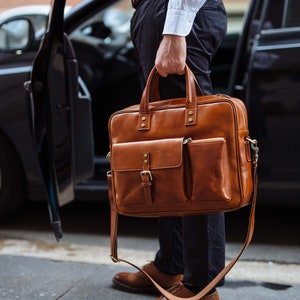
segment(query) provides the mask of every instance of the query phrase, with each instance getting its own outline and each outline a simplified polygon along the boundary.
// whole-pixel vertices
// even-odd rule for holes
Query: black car
[[[107,121],[112,112],[138,102],[141,94],[136,57],[129,35],[130,17],[133,11],[128,5],[129,1],[87,0],[72,9],[62,22],[63,1],[56,1],[52,14],[52,21],[46,36],[41,31],[35,32],[31,21],[25,17],[15,19],[8,22],[22,22],[27,29],[26,42],[22,46],[11,43],[1,43],[1,35],[8,24],[0,25],[0,99],[0,218],[16,210],[26,199],[35,200],[48,199],[55,220],[58,206],[75,198],[102,201],[107,201],[106,171],[110,168],[106,157],[108,150]],[[241,34],[229,32],[213,62],[212,77],[215,91],[235,95],[244,100],[248,107],[251,135],[259,140],[261,156],[259,170],[259,204],[296,204],[300,196],[300,161],[297,153],[300,142],[299,112],[300,108],[299,84],[300,74],[299,48],[300,34],[299,2],[290,0],[252,0],[244,16]],[[32,65],[36,66],[31,75]]]

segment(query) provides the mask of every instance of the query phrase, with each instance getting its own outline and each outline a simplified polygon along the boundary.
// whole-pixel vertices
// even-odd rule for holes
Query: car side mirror
[[[12,51],[25,50],[29,48],[34,39],[34,29],[29,19],[23,18],[16,19],[10,20],[0,25],[0,51],[10,52]]]

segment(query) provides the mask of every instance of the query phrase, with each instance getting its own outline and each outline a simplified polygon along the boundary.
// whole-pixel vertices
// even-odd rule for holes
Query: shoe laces
[[[195,294],[185,287],[183,283],[181,282],[176,282],[174,285],[167,290],[170,294],[180,297],[190,297],[195,295]],[[168,299],[164,296],[162,296],[159,298],[157,298],[161,300],[165,300]]]
[[[184,285],[180,282],[176,282],[178,283],[175,283],[172,287],[168,289],[168,292],[172,294],[176,294],[177,292],[183,288],[184,288]]]

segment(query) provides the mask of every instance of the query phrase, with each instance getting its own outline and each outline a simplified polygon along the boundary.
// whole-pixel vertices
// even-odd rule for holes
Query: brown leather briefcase
[[[186,97],[166,100],[160,100],[158,89],[159,76],[154,68],[150,74],[140,104],[129,107],[114,113],[109,119],[110,153],[111,170],[107,175],[109,187],[109,195],[111,206],[111,244],[112,258],[116,261],[121,261],[117,256],[116,242],[118,214],[133,216],[183,216],[232,211],[252,203],[251,216],[249,222],[249,230],[243,250],[208,288],[220,280],[230,269],[250,242],[253,233],[256,190],[257,181],[256,176],[256,169],[258,157],[258,151],[257,142],[249,137],[247,112],[243,102],[239,99],[224,95],[213,95],[205,96],[201,95],[194,76],[186,65]]]
[[[121,214],[132,216],[156,216],[193,215],[234,210],[251,203],[253,191],[253,156],[250,151],[254,141],[249,138],[247,114],[246,108],[241,100],[224,95],[198,96],[195,79],[191,71],[186,66],[186,80],[187,98],[148,101],[152,94],[159,98],[157,74],[154,68],[151,73],[140,103],[114,113],[109,120],[111,173],[109,177],[112,206]]]

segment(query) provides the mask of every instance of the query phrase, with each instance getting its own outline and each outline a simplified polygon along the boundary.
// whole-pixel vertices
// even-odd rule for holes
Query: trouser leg
[[[194,285],[200,289],[205,287],[224,267],[225,257],[225,238],[224,213],[217,213],[213,214],[199,216],[183,217],[182,235],[183,245],[184,282]],[[222,285],[225,282],[222,280],[218,285]]]
[[[184,274],[183,255],[182,222],[182,217],[159,217],[158,230],[159,245],[160,247],[155,258],[154,263],[162,272],[173,275],[178,274]]]
[[[168,217],[160,218],[158,231],[160,248],[156,255],[154,263],[161,271],[170,274],[184,274],[184,281],[200,288],[205,286],[224,268],[225,254],[225,238],[224,213],[217,213],[207,215],[183,217]],[[222,280],[219,285],[223,284]]]

